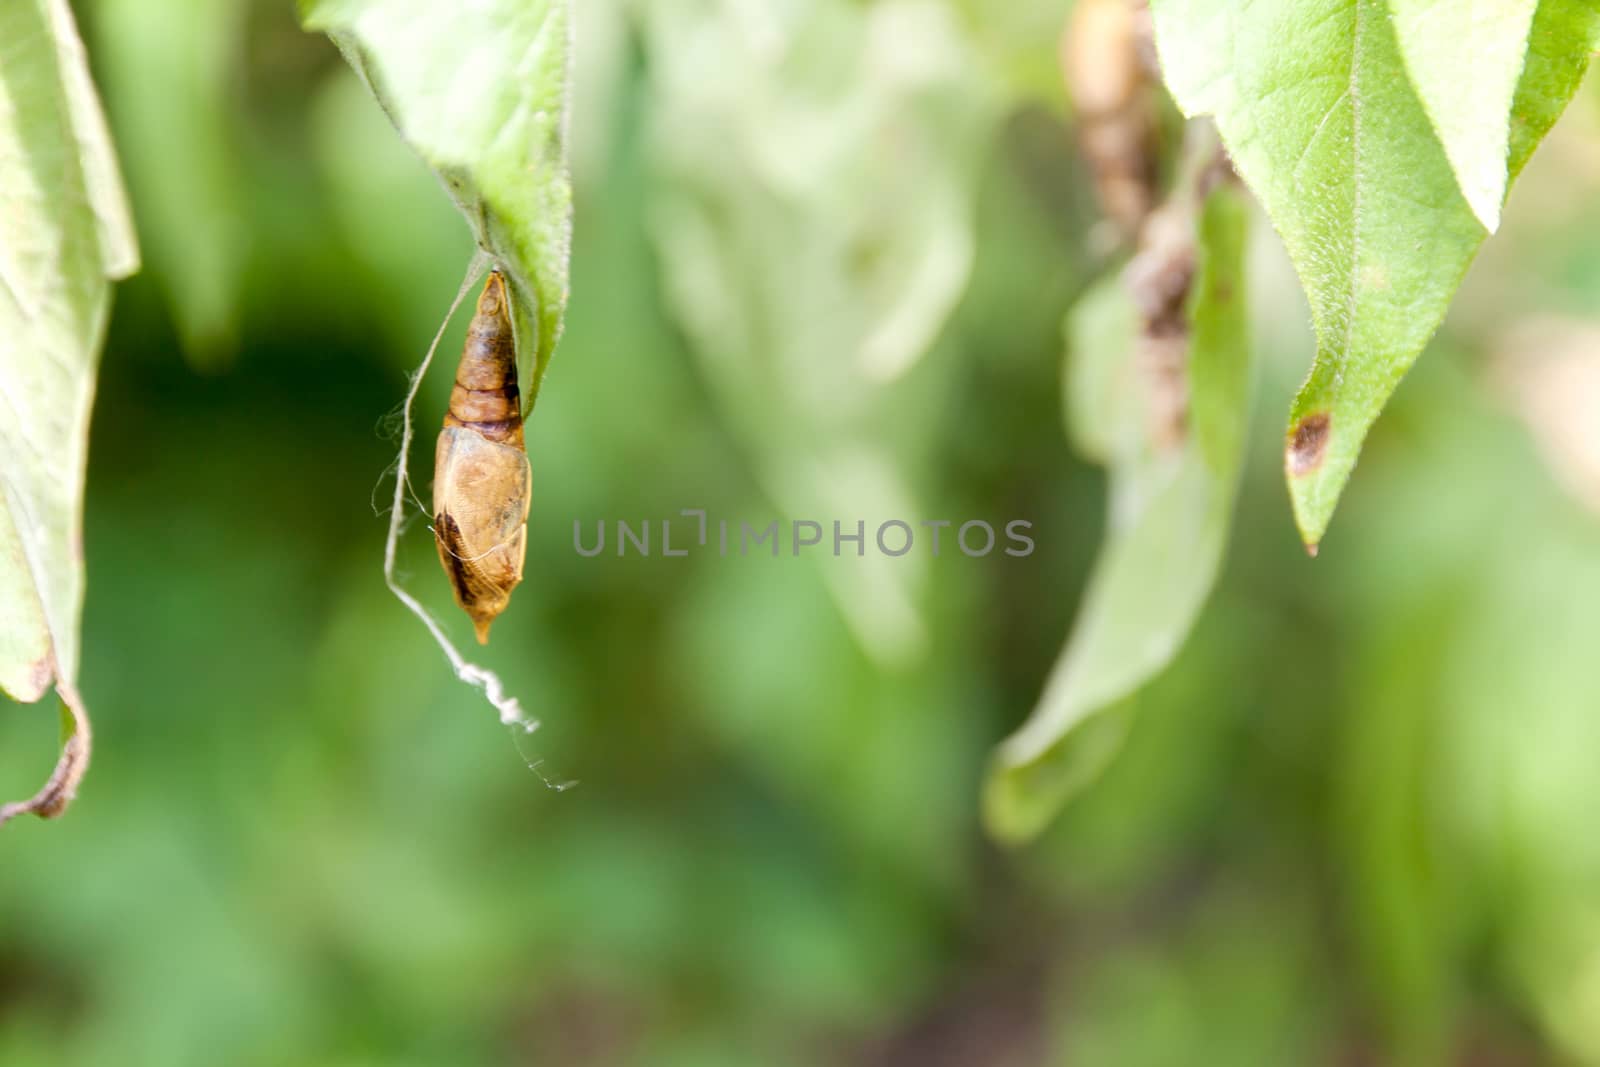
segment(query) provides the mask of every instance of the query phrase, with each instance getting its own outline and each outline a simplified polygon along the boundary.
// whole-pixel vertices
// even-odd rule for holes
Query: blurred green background
[[[1279,1065],[1600,1063],[1600,518],[1600,244],[1600,86],[1591,83],[1535,159],[1442,333],[1378,426],[1320,559],[1299,549],[1278,470],[1283,411],[1311,356],[1303,299],[1264,223],[1253,264],[1262,362],[1254,442],[1226,572],[1176,666],[1144,692],[1129,745],[1038,844],[1007,854],[985,841],[976,802],[988,749],[1026,715],[1068,630],[1102,530],[1104,475],[1072,455],[1061,423],[1061,320],[1099,272],[1093,200],[1055,60],[1070,1],[581,0],[572,132],[577,199],[570,321],[527,435],[536,480],[526,579],[484,654],[544,728],[513,739],[382,585],[383,504],[404,382],[450,303],[471,252],[467,229],[325,39],[300,32],[288,0],[82,0],[76,7],[133,195],[147,268],[118,291],[92,431],[82,687],[99,734],[83,797],[62,822],[12,824],[0,840],[0,1065]],[[1034,521],[1034,556],[909,558],[838,571],[811,560],[577,557],[572,521],[667,518],[695,506],[732,521],[894,515]],[[55,756],[53,714],[0,707],[0,795],[26,795]],[[408,585],[468,641],[419,517],[401,547]],[[437,366],[420,405],[419,494],[451,375]]]

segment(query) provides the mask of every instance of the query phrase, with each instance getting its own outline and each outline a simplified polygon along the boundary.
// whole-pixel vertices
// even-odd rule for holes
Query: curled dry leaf
[[[57,688],[62,704],[63,745],[56,768],[44,785],[30,799],[0,805],[0,826],[18,816],[30,814],[47,819],[61,815],[75,798],[78,787],[88,767],[91,748],[91,733],[89,720],[80,698],[71,686],[61,682]]]
[[[511,593],[522,578],[532,477],[525,449],[510,304],[503,276],[496,270],[490,274],[469,328],[444,424],[437,443],[434,489],[434,532],[442,564],[459,606],[473,619],[479,643],[487,644],[490,625],[507,607]]]

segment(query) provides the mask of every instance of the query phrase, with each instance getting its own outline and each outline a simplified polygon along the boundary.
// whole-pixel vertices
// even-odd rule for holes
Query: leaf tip
[[[981,817],[984,828],[993,841],[1005,847],[1020,847],[1030,842],[1041,832],[1049,816],[1041,817],[1037,812],[1030,810],[1023,785],[1018,780],[1018,769],[997,760],[988,771],[981,795]]]
[[[1487,232],[1492,235],[1497,232],[1501,219],[1502,204],[1505,196],[1505,189],[1503,185],[1498,190],[1487,189],[1465,194],[1474,215]]]
[[[1339,496],[1337,487],[1328,497],[1327,478],[1312,478],[1298,482],[1292,479],[1289,484],[1293,517],[1300,539],[1308,557],[1316,559]]]
[[[1301,416],[1292,423],[1286,436],[1285,467],[1295,523],[1308,555],[1316,557],[1349,472],[1349,465],[1341,460],[1342,451],[1331,448],[1336,428],[1329,411],[1319,410]],[[1350,427],[1347,422],[1342,429],[1347,432]]]

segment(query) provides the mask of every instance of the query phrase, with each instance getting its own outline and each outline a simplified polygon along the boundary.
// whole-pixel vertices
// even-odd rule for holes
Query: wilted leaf
[[[493,257],[512,285],[520,358],[531,362],[523,377],[524,407],[531,407],[560,333],[567,300],[572,197],[565,143],[570,31],[568,0],[488,0],[470,5],[440,4],[425,0],[301,0],[304,26],[327,33],[365,80],[403,137],[438,175],[469,222],[480,246]]]
[[[1264,204],[1288,249],[1310,302],[1319,348],[1310,376],[1292,405],[1285,461],[1296,518],[1305,542],[1314,548],[1321,539],[1371,424],[1440,321],[1485,232],[1457,183],[1456,173],[1407,74],[1389,9],[1382,0],[1291,0],[1271,5],[1243,5],[1230,0],[1152,0],[1164,74],[1185,114],[1213,114],[1236,167]],[[1514,178],[1577,88],[1600,25],[1600,10],[1586,0],[1540,0],[1510,114],[1509,175]],[[1461,83],[1479,77],[1469,65],[1454,72]],[[1478,115],[1472,118],[1498,127],[1497,117]]]
[[[1127,279],[1110,278],[1080,302],[1066,325],[1078,445],[1110,466],[1111,486],[1107,537],[1074,631],[1031,717],[999,747],[986,789],[985,814],[990,831],[1004,840],[1027,839],[1043,828],[1070,796],[1088,784],[1120,745],[1135,692],[1175,657],[1211,588],[1223,555],[1241,463],[1252,376],[1244,303],[1243,267],[1246,209],[1242,193],[1225,182],[1209,193],[1199,223],[1195,269],[1186,309],[1188,414],[1182,440],[1174,447],[1159,444],[1160,430],[1146,426],[1150,389],[1149,368],[1135,357],[1140,319]]]
[[[0,559],[0,689],[25,702],[36,701],[54,684],[76,718],[83,716],[75,688],[83,591],[82,498],[96,366],[110,305],[111,281],[137,269],[136,245],[108,135],[65,0],[18,0],[0,7],[0,235]],[[0,821],[25,811],[56,815],[70,797],[88,756],[87,722],[76,727],[51,785],[31,802],[0,808]]]

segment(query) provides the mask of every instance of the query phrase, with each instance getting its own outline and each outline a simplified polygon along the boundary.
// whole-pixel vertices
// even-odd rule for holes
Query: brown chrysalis
[[[458,604],[473,619],[479,643],[487,644],[491,622],[508,606],[511,592],[521,580],[524,568],[526,520],[530,505],[531,473],[525,450],[509,300],[502,274],[494,270],[489,276],[469,328],[444,424],[437,443],[434,488],[434,530],[440,558]]]

